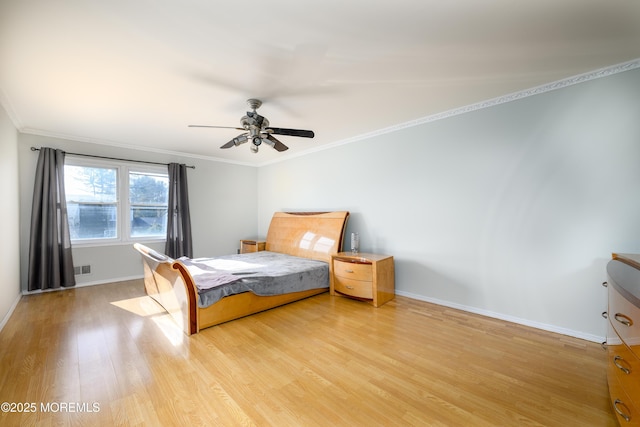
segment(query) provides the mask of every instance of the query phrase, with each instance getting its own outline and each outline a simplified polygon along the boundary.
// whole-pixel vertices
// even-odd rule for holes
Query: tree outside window
[[[81,161],[75,161],[65,165],[65,187],[71,239],[77,243],[99,241],[138,240],[142,237],[154,239],[160,239],[166,236],[168,193],[168,174],[161,172],[159,168],[150,171],[143,168],[121,165],[83,165]],[[119,178],[126,177],[125,181]]]
[[[131,237],[150,236],[166,236],[168,196],[168,176],[155,174],[129,172],[130,218]]]
[[[117,169],[113,168],[85,167],[65,165],[65,188],[71,240],[82,239],[95,239],[116,238],[118,226],[117,215]]]

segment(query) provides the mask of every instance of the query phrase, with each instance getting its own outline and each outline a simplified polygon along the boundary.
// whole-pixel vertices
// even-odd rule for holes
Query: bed
[[[139,243],[134,244],[134,248],[141,254],[144,273],[144,285],[147,295],[159,303],[174,319],[188,336],[197,333],[202,329],[286,304],[328,291],[331,255],[341,251],[349,212],[276,212],[272,217],[267,235],[264,253],[229,255],[224,257],[192,259],[184,258],[174,260]],[[282,267],[273,263],[277,262],[287,263],[287,267],[296,267],[303,264],[310,268],[281,273]],[[291,284],[298,281],[305,283],[302,289],[294,289]],[[221,264],[241,265],[237,268],[220,268]],[[211,297],[212,292],[220,294]]]

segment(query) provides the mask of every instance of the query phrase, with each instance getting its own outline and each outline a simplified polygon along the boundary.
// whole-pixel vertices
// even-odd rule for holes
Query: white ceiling
[[[180,0],[0,0],[0,100],[19,131],[119,146],[136,147],[259,165],[444,111],[640,58],[640,0],[483,0],[434,1],[430,0],[246,0],[242,1]],[[265,102],[258,112],[269,119],[271,126],[314,130],[316,138],[278,137],[291,148],[283,154],[263,145],[257,155],[250,152],[248,144],[222,151],[219,147],[241,132],[235,130],[187,128],[188,124],[238,126],[248,98],[260,98]]]

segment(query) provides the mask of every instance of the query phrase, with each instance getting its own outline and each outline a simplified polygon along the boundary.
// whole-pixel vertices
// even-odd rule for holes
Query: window
[[[125,165],[116,163],[67,157],[65,164],[65,187],[71,239],[74,244],[102,244],[146,240],[165,240],[166,234],[168,195],[168,176],[166,168],[135,165]]]
[[[165,238],[166,236],[168,199],[168,178],[167,174],[135,172],[129,171],[129,209],[130,233],[131,237],[138,237],[149,236]]]

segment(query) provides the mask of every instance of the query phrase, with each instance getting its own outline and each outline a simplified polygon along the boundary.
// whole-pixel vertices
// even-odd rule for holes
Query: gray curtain
[[[28,291],[41,290],[75,286],[75,280],[64,187],[64,151],[47,148],[40,148],[35,179],[32,207],[29,257],[28,280]]]
[[[168,168],[169,183],[168,206],[167,231],[165,254],[174,259],[183,256],[193,258],[192,241],[192,236],[190,218],[187,179],[187,168],[185,164],[169,163]]]

